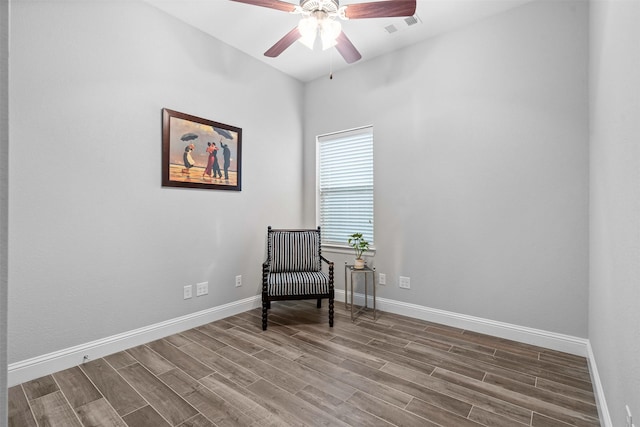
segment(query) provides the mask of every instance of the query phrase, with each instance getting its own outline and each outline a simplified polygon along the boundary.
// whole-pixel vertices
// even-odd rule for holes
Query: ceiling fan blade
[[[361,59],[361,55],[352,43],[348,38],[344,32],[341,32],[339,36],[335,39],[337,43],[335,47],[347,63],[351,64]]]
[[[263,54],[268,57],[275,57],[279,56],[282,52],[290,46],[301,37],[301,35],[297,27],[295,27]]]
[[[233,1],[263,7],[268,8],[275,9],[287,12],[291,12],[295,10],[295,5],[290,3],[278,0],[230,0]]]
[[[378,18],[383,17],[397,17],[412,16],[415,14],[416,6],[416,0],[388,0],[384,1],[379,1],[363,3],[351,4],[346,7],[345,16],[349,19]]]

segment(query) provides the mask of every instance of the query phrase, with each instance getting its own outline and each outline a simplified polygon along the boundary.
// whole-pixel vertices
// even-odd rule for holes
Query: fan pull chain
[[[330,55],[330,68],[329,79],[332,80],[333,78],[332,66],[333,64],[333,49],[331,49],[329,53]]]

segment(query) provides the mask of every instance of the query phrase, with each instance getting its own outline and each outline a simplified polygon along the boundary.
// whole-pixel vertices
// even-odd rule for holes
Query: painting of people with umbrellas
[[[167,109],[163,110],[163,127],[162,186],[231,190],[241,191],[241,159],[242,129],[232,126]]]

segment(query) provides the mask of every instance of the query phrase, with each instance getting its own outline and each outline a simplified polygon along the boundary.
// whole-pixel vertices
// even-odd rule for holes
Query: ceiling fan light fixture
[[[337,43],[337,38],[340,34],[342,30],[339,22],[333,19],[325,19],[320,22],[320,35],[322,43],[322,49],[326,50],[329,48],[334,47]]]
[[[301,19],[298,25],[298,29],[300,33],[301,37],[299,41],[307,47],[313,50],[318,30],[318,23],[317,19],[313,16],[309,16]]]

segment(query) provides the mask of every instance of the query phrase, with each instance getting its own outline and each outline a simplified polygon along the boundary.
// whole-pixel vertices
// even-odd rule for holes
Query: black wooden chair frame
[[[321,252],[321,230],[319,226],[317,229],[273,229],[269,225],[267,239],[267,259],[262,265],[262,329],[267,330],[267,321],[268,311],[271,307],[271,301],[317,299],[316,307],[321,309],[321,301],[325,298],[329,300],[329,326],[333,328],[334,314],[334,301],[335,297],[334,288],[334,263],[325,258]],[[271,270],[272,255],[271,250],[272,232],[289,232],[293,233],[300,232],[318,232],[318,253],[320,261],[320,271],[323,265],[327,265],[329,280],[328,293],[318,293],[287,295],[271,295],[269,292],[269,286],[268,281]]]

